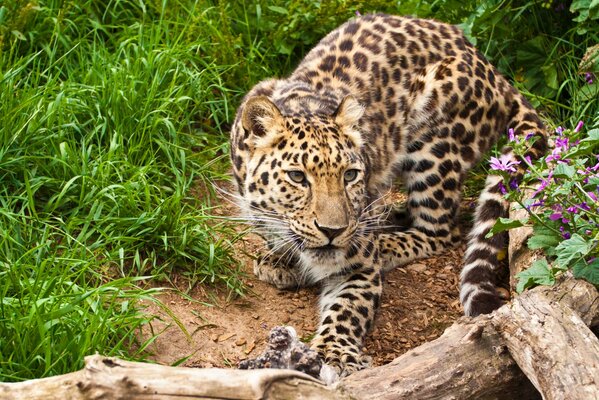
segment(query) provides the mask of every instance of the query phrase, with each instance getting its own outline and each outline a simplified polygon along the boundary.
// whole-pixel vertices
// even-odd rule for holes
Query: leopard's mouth
[[[341,248],[337,246],[330,243],[328,244],[323,246],[312,248],[311,250],[323,252],[331,251],[340,249]]]
[[[334,244],[333,242],[329,241],[328,243],[323,245],[321,244],[309,244],[305,243],[303,250],[322,251],[327,251],[338,250],[342,248],[342,246],[337,245],[339,244]]]
[[[342,248],[338,246],[331,244],[326,245],[317,247],[306,248],[303,250],[310,255],[321,259],[334,258],[338,256],[342,250]]]

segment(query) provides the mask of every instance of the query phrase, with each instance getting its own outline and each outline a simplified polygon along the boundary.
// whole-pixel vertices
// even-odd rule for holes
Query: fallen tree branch
[[[308,375],[291,370],[267,369],[248,371],[215,368],[201,369],[174,367],[124,361],[119,359],[96,355],[86,357],[84,369],[65,375],[16,383],[0,383],[0,399],[26,399],[31,400],[55,398],[66,400],[113,399],[242,399],[274,399],[295,398],[296,393],[301,393],[307,399],[348,399],[350,398],[334,391]]]
[[[568,291],[563,290],[582,283],[570,279],[564,282],[560,291],[549,291],[533,290],[526,296],[519,296],[509,305],[501,308],[490,321],[505,341],[512,357],[545,399],[585,400],[599,397],[599,340],[589,329],[581,317],[570,307]],[[589,303],[594,305],[595,313],[599,303],[594,299]],[[586,315],[587,323],[590,315]]]

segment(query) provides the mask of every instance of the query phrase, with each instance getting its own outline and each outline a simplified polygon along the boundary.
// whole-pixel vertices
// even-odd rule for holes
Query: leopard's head
[[[346,256],[357,236],[361,215],[367,204],[366,183],[368,178],[367,169],[361,151],[363,137],[355,127],[363,113],[363,107],[351,96],[346,97],[331,115],[308,112],[301,112],[291,115],[283,115],[277,106],[265,96],[257,96],[247,100],[241,110],[237,129],[243,129],[243,145],[246,149],[245,178],[239,183],[246,215],[259,227],[260,233],[267,239],[273,251],[295,253],[312,279],[318,280],[337,272],[346,267]]]

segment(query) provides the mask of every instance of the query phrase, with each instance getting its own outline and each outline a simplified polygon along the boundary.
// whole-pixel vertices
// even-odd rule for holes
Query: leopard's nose
[[[319,225],[315,220],[314,222],[315,226],[322,232],[324,233],[327,238],[331,241],[332,241],[342,233],[346,230],[347,226],[339,227],[331,227],[323,226]]]

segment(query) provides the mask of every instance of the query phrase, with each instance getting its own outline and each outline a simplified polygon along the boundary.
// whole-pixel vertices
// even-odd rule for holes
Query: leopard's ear
[[[268,140],[267,138],[277,133],[284,124],[283,118],[281,113],[277,106],[269,99],[265,96],[257,96],[248,99],[243,107],[241,118],[241,122],[244,129],[254,135],[258,141],[262,138]]]
[[[361,147],[363,143],[362,135],[357,128],[360,119],[364,113],[364,107],[357,101],[355,97],[348,95],[342,101],[337,109],[334,113],[333,116],[335,123],[342,128],[345,134],[347,134],[357,147]]]
[[[337,109],[333,115],[335,121],[339,126],[343,127],[350,128],[354,127],[362,116],[364,112],[364,107],[356,100],[354,96],[348,94],[342,101]]]

